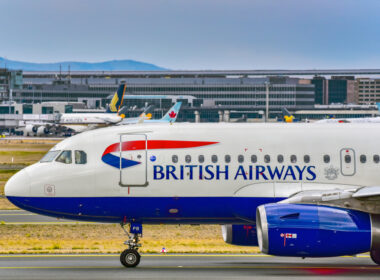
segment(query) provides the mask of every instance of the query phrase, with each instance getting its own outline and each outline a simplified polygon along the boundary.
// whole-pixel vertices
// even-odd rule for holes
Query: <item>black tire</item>
[[[370,253],[371,258],[373,261],[374,262],[378,265],[380,265],[380,250],[371,250]]]
[[[137,250],[131,249],[127,249],[123,251],[120,256],[120,260],[123,265],[128,268],[132,267],[136,267],[139,264],[141,256],[140,255]]]

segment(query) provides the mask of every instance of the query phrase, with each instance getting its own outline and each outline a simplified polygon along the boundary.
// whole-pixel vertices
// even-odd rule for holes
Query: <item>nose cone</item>
[[[23,169],[11,177],[7,182],[5,186],[4,192],[6,197],[14,197],[12,196],[22,197],[29,196],[30,194],[30,177],[27,172]]]

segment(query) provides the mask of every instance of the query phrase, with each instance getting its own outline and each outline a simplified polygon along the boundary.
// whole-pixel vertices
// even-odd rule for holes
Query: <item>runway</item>
[[[360,255],[356,257],[345,257],[318,259],[282,258],[257,255],[143,255],[139,268],[123,268],[119,261],[119,255],[20,255],[14,256],[0,256],[0,279],[127,279],[217,279],[242,279],[247,278],[264,279],[289,279],[322,276],[332,279],[345,277],[373,279],[377,279],[380,275],[380,266],[375,265],[367,255]]]
[[[36,214],[27,211],[21,210],[0,210],[0,221],[4,224],[60,224],[80,224],[89,223],[87,222],[80,222],[71,220],[61,219],[54,218]]]

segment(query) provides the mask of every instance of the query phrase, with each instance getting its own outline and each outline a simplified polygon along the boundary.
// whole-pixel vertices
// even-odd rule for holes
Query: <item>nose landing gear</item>
[[[139,247],[141,247],[141,244],[139,242],[139,238],[142,237],[142,226],[141,224],[133,223],[130,224],[130,228],[129,233],[124,227],[125,223],[121,223],[121,226],[124,231],[127,235],[128,236],[128,240],[123,243],[129,247],[129,248],[123,251],[120,256],[120,260],[122,264],[126,267],[130,268],[131,267],[135,267],[139,264],[141,257],[138,251]]]

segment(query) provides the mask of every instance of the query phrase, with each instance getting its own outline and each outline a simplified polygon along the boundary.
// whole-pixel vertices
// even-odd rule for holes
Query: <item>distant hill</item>
[[[70,71],[97,71],[95,70],[104,71],[131,70],[141,71],[145,71],[168,70],[166,69],[152,64],[131,60],[115,60],[100,62],[96,62],[92,63],[88,62],[80,62],[70,61],[51,63],[34,63],[18,61],[10,60],[0,57],[0,69],[5,67],[9,69],[29,71],[59,71],[61,65],[63,71],[67,71],[70,64]]]

